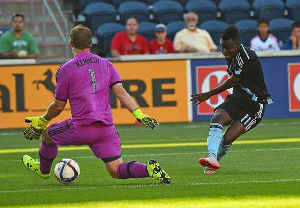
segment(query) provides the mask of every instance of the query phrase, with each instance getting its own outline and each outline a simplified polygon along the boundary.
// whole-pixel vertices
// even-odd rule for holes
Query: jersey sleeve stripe
[[[241,43],[242,48],[248,59],[250,59],[250,58],[243,45]]]
[[[110,88],[112,88],[115,84],[120,83],[122,83],[122,81],[118,81],[110,85]]]

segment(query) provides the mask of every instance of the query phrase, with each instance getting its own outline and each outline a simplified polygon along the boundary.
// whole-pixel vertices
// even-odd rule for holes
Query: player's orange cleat
[[[215,154],[211,153],[210,152],[206,158],[200,158],[199,161],[200,164],[205,167],[217,169],[220,168],[220,165],[218,161],[217,160],[217,156]]]

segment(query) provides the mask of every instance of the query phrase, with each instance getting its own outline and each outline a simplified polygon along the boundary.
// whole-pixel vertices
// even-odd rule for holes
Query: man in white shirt
[[[197,27],[198,21],[198,15],[192,12],[190,12],[185,15],[184,19],[185,19],[186,26],[187,27],[176,33],[174,40],[174,47],[176,52],[184,53],[199,52],[208,52],[217,51],[217,47],[213,41],[209,33],[205,30],[200,29]]]
[[[258,23],[258,29],[259,35],[258,35],[251,39],[250,46],[250,48],[254,50],[255,51],[279,51],[280,49],[278,41],[276,37],[269,33],[269,31],[270,29],[268,20],[259,20]]]

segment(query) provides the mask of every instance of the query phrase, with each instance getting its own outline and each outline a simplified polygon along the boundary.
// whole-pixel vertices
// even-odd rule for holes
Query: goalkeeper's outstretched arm
[[[134,116],[139,122],[144,124],[147,127],[153,128],[158,126],[159,124],[156,120],[142,113],[140,109],[137,106],[132,98],[123,87],[122,83],[116,83],[112,88],[114,95],[120,100],[121,104],[127,108]]]

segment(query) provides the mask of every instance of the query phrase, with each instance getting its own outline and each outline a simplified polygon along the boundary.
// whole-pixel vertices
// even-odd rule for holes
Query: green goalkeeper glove
[[[30,125],[36,129],[45,129],[47,126],[49,122],[50,121],[48,121],[44,118],[40,116],[38,117],[27,117],[25,118],[25,122],[30,123],[32,124]]]
[[[147,127],[150,127],[152,130],[155,126],[156,128],[159,124],[156,120],[142,113],[140,109],[138,108],[133,111],[133,113],[134,117],[138,120],[137,121],[143,124]]]
[[[31,140],[35,139],[39,139],[42,132],[47,126],[49,122],[45,119],[43,117],[39,116],[40,117],[27,117],[25,118],[25,122],[30,123],[32,124],[24,130],[23,133],[24,137],[27,139]]]

